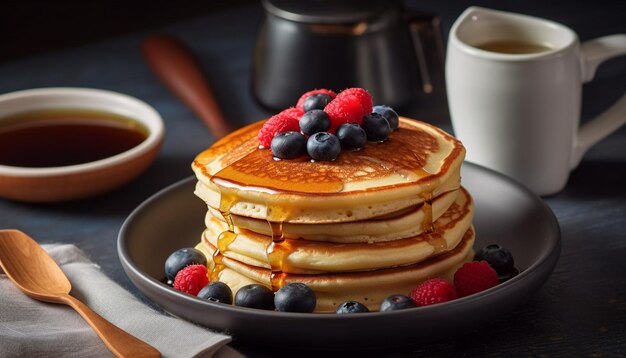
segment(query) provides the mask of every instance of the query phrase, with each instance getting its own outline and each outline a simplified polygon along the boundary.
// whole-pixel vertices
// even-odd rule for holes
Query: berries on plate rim
[[[317,302],[315,293],[310,287],[303,283],[297,282],[291,282],[280,288],[274,295],[274,305],[277,311],[286,312],[312,313],[314,310]]]
[[[456,290],[453,284],[447,280],[440,278],[434,278],[425,281],[419,284],[409,293],[409,297],[415,302],[418,307],[425,306],[450,301],[457,298]]]
[[[196,296],[200,298],[208,300],[212,302],[222,303],[230,305],[233,301],[233,296],[232,291],[229,286],[224,283],[220,281],[215,281],[209,283],[205,286],[198,292]]]
[[[465,297],[485,290],[498,285],[499,283],[498,276],[495,270],[491,267],[487,261],[472,261],[464,264],[458,269],[456,271],[454,275],[454,285],[459,297]]]
[[[199,250],[192,247],[188,247],[186,248],[182,248],[175,251],[169,255],[165,262],[164,267],[167,283],[171,286],[178,272],[185,267],[194,264],[198,264],[207,265],[207,260],[205,255]]]
[[[338,305],[338,306],[335,312],[337,314],[349,314],[366,313],[370,312],[368,308],[363,304],[357,301],[345,301]]]
[[[394,294],[384,299],[380,305],[379,311],[382,312],[399,310],[417,307],[415,303],[409,296],[400,294]]]
[[[187,293],[191,295],[196,296],[201,289],[209,283],[207,266],[200,264],[193,264],[185,267],[178,272],[174,280],[173,286],[176,290]]]
[[[274,310],[274,294],[272,290],[265,286],[260,284],[249,284],[240,288],[236,293],[234,299],[234,303],[236,306],[269,310]]]

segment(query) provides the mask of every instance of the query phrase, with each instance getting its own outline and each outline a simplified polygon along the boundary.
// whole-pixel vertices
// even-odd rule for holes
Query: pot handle
[[[443,84],[435,83],[434,79],[437,70],[443,71],[444,57],[444,46],[440,18],[433,13],[423,11],[409,10],[405,10],[403,15],[405,20],[408,24],[417,61],[420,78],[423,92],[429,94],[435,91],[440,91],[436,87]],[[425,49],[435,49],[429,53]]]

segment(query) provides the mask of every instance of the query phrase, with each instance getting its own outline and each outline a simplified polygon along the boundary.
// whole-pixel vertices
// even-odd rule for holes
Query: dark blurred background
[[[4,1],[0,10],[0,62],[10,61],[18,58],[65,47],[79,46],[85,43],[161,26],[187,18],[194,17],[226,7],[234,7],[257,2],[261,14],[260,0],[208,0],[170,1],[156,0],[148,2],[144,1],[70,1],[64,0],[48,1],[21,0],[23,1]],[[516,1],[488,0],[465,1],[451,0],[406,0],[407,7],[417,9],[431,11],[441,16],[443,29],[445,35],[456,17],[468,6],[476,5],[517,12],[548,18],[560,22],[575,29],[583,40],[616,32],[616,23],[622,23],[621,32],[626,32],[626,1],[618,0],[572,1],[542,1],[538,0]],[[585,12],[585,17],[573,16]]]
[[[241,0],[199,1],[195,0],[178,2],[157,0],[153,1],[70,1],[64,0],[48,1],[25,0],[27,1],[4,1],[0,10],[0,33],[2,41],[0,45],[0,63],[61,48],[77,46],[87,43],[147,29],[154,28],[223,8],[236,6],[246,3],[255,3],[259,1]]]

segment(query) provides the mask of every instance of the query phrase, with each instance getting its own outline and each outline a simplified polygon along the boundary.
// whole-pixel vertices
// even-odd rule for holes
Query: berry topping
[[[311,111],[316,109],[323,110],[330,101],[334,98],[327,94],[322,93],[318,94],[315,94],[308,97],[304,102],[302,107],[305,112]]]
[[[354,122],[360,125],[363,119],[364,112],[359,98],[356,96],[348,94],[349,95],[338,96],[328,104],[324,110],[329,116],[331,120],[331,125],[330,132],[334,133],[339,126],[345,123]]]
[[[267,287],[260,284],[250,284],[240,288],[236,293],[234,301],[235,305],[245,307],[269,310],[274,310],[274,293]]]
[[[373,112],[381,114],[388,122],[392,131],[398,128],[399,124],[399,117],[397,113],[390,107],[385,105],[378,105],[373,107]]]
[[[416,304],[418,306],[425,306],[452,300],[457,298],[455,287],[448,281],[440,278],[435,278],[423,282],[415,287],[410,293],[409,295]]]
[[[327,132],[319,132],[309,137],[306,147],[309,155],[313,160],[322,161],[334,161],[340,153],[341,147],[339,140],[335,135]]]
[[[369,312],[369,309],[364,305],[356,301],[348,301],[341,303],[338,307],[336,311],[337,314],[346,314],[361,313],[365,313]]]
[[[481,249],[475,256],[474,260],[479,261],[486,260],[495,270],[499,276],[504,276],[516,271],[514,265],[514,260],[511,252],[507,249],[497,244],[491,244]]]
[[[293,312],[310,313],[314,311],[316,304],[316,296],[312,289],[303,283],[288,283],[277,291],[274,297],[274,304],[277,310],[283,312]]]
[[[380,306],[380,312],[399,310],[403,309],[416,307],[415,303],[410,297],[403,295],[393,295],[384,299]]]
[[[258,137],[260,145],[266,148],[269,148],[272,140],[276,134],[289,131],[299,131],[299,119],[305,112],[300,108],[289,108],[273,116],[268,120],[264,124],[259,132]]]
[[[307,135],[311,135],[320,132],[325,132],[329,130],[331,122],[330,123],[330,118],[327,113],[320,109],[314,109],[307,112],[300,118],[299,123],[300,129],[303,133]]]
[[[301,156],[306,153],[307,145],[307,140],[300,132],[292,131],[278,133],[271,141],[271,151],[274,156],[281,159],[293,159]]]
[[[200,264],[194,264],[185,267],[176,274],[173,286],[176,290],[181,291],[196,296],[201,289],[208,284],[209,280],[207,274],[207,266]]]
[[[345,96],[350,95],[357,97],[361,105],[363,114],[371,113],[373,109],[372,104],[372,98],[370,94],[366,90],[362,88],[348,88],[339,93],[337,97],[341,97]]]
[[[229,286],[222,282],[218,281],[214,281],[205,286],[198,292],[197,297],[208,300],[213,302],[217,302],[231,305],[233,301],[233,295],[231,290]]]
[[[303,108],[304,103],[308,97],[318,94],[324,94],[329,95],[333,100],[337,95],[334,91],[326,89],[314,89],[316,90],[309,91],[305,93],[301,96],[297,102],[297,103],[296,107],[301,108]]]
[[[363,117],[362,126],[367,136],[368,141],[376,142],[380,142],[385,141],[388,137],[391,130],[389,124],[385,118],[381,115],[375,112],[366,115]]]
[[[363,128],[356,123],[345,123],[340,126],[337,130],[336,135],[340,141],[341,145],[344,149],[351,150],[357,150],[361,149],[365,146],[367,139],[366,133]]]
[[[185,267],[194,264],[200,264],[206,266],[207,264],[207,260],[205,256],[201,251],[194,248],[183,248],[174,252],[166,259],[164,268],[166,277],[170,286],[173,282],[178,272]]]
[[[496,286],[499,282],[496,271],[489,265],[487,261],[474,261],[465,263],[462,267],[457,270],[454,275],[454,284],[459,297],[464,297],[487,289]]]

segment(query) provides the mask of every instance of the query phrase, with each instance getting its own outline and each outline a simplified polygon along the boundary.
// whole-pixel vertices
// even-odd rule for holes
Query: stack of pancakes
[[[246,284],[260,283],[276,290],[290,282],[303,282],[315,291],[317,298],[316,312],[334,311],[339,304],[348,300],[358,301],[376,311],[383,299],[393,294],[406,294],[421,281],[434,277],[449,277],[460,265],[473,257],[474,230],[472,226],[473,206],[471,196],[460,185],[460,168],[466,152],[459,141],[437,128],[422,122],[401,118],[399,126],[384,143],[369,143],[360,151],[343,151],[334,162],[314,162],[307,158],[292,160],[276,160],[269,149],[259,148],[257,134],[263,122],[252,124],[228,135],[197,156],[192,165],[198,180],[195,194],[207,203],[206,228],[197,247],[207,255],[212,279],[227,283],[234,292]]]

